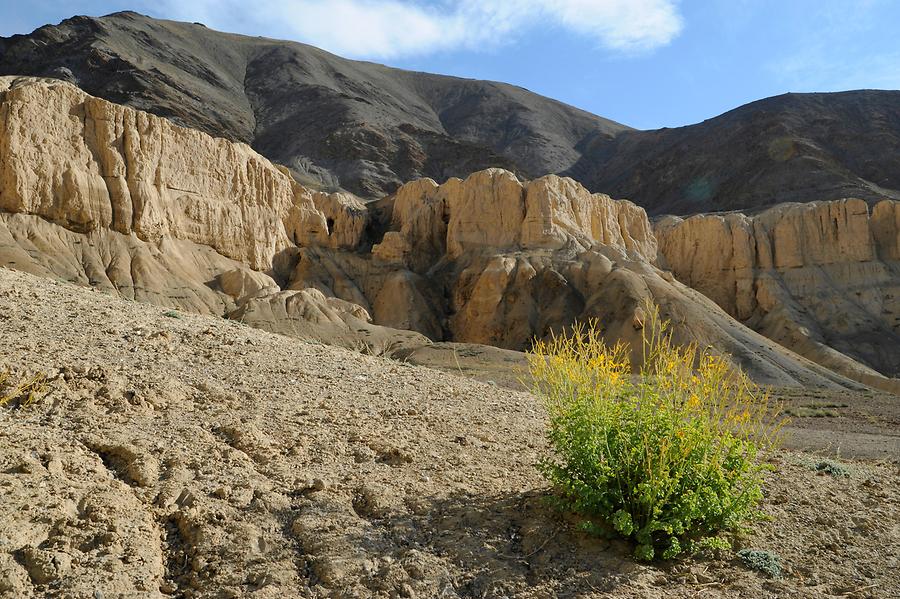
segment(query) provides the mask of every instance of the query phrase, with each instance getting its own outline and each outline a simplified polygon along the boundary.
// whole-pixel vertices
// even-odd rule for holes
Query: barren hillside
[[[327,187],[341,187],[367,198],[383,196],[409,180],[424,176],[444,179],[491,167],[503,167],[531,177],[565,170],[580,158],[579,145],[589,138],[614,135],[627,127],[508,84],[404,71],[372,63],[347,60],[304,44],[217,32],[198,24],[158,20],[129,11],[98,18],[75,17],[55,26],[42,27],[29,35],[0,38],[0,75],[35,75],[62,78],[97,96],[172,119],[179,124],[250,145],[269,158],[292,169],[304,181]]]
[[[882,199],[900,199],[900,90],[857,90],[837,93],[786,94],[756,101],[697,124],[674,128],[625,132],[611,140],[599,139],[583,149],[583,157],[567,174],[585,183],[588,187],[635,200],[652,214],[691,214],[710,211],[755,210],[781,203],[838,200],[850,197],[863,199],[873,204]]]
[[[744,567],[730,551],[681,563],[635,564],[625,543],[591,540],[542,501],[548,490],[533,466],[544,448],[542,408],[532,396],[419,367],[271,334],[214,317],[184,314],[0,268],[0,344],[4,349],[2,363],[17,379],[39,371],[49,375],[52,392],[32,407],[0,410],[0,518],[0,595],[11,597],[516,597],[738,597],[805,596],[891,597],[900,592],[900,474],[895,463],[849,462],[850,478],[816,474],[814,455],[783,452],[774,457],[765,512],[774,517],[736,544],[779,553],[786,569],[782,579],[769,579]]]

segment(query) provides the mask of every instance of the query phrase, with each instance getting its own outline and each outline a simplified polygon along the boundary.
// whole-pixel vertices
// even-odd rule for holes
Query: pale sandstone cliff
[[[870,215],[866,202],[853,199],[829,202],[779,205],[753,217],[740,214],[700,215],[685,219],[666,217],[655,228],[662,263],[668,266],[679,280],[711,297],[730,314],[770,338],[834,370],[868,382],[880,375],[900,377],[900,203],[886,200],[876,205]]]
[[[738,324],[708,299],[652,266],[658,249],[645,212],[635,205],[589,192],[573,180],[550,176],[524,183],[505,170],[487,169],[462,180],[452,179],[441,185],[426,179],[403,185],[391,200],[382,203],[384,228],[380,242],[374,244],[370,253],[302,248],[289,283],[295,290],[310,287],[365,307],[379,324],[416,330],[431,337],[517,349],[579,320],[598,319],[610,339],[622,339],[636,346],[640,337],[638,310],[643,299],[652,297],[675,322],[677,339],[711,345],[728,354],[760,380],[775,384],[846,384],[847,380],[803,359]]]
[[[170,121],[92,97],[70,85],[57,81],[0,77],[0,122],[3,126],[0,147],[0,208],[7,212],[33,214],[79,232],[107,229],[153,242],[169,237],[208,246],[225,256],[259,269],[271,268],[275,255],[293,243],[311,243],[332,247],[354,247],[359,242],[364,224],[363,206],[349,195],[312,193],[296,183],[285,169],[275,166],[246,146],[173,125]]]
[[[274,165],[246,146],[173,125],[170,121],[89,96],[75,87],[59,81],[8,77],[0,79],[0,263],[20,270],[94,286],[132,299],[206,313],[231,314],[253,321],[253,310],[244,304],[281,291],[271,279],[252,294],[241,288],[265,275],[254,271],[274,271],[280,256],[298,243],[327,247],[354,247],[360,242],[366,222],[365,208],[351,195],[313,193],[296,183],[286,169]],[[303,296],[277,299],[292,313],[325,315],[320,319],[309,318],[303,333],[355,346],[351,331],[362,328],[388,338],[407,333],[388,331],[361,321],[358,309],[312,294]]]
[[[8,77],[0,87],[0,181],[0,260],[6,266],[90,285],[142,301],[229,316],[261,328],[383,353],[406,352],[434,340],[479,343],[518,349],[579,319],[597,318],[611,339],[639,340],[639,302],[651,296],[675,322],[677,339],[711,345],[729,354],[762,382],[792,385],[853,385],[850,381],[785,350],[734,321],[709,299],[677,282],[652,265],[658,248],[645,212],[633,204],[590,193],[573,180],[550,176],[524,183],[508,172],[493,168],[439,185],[427,179],[409,183],[371,209],[349,195],[310,192],[248,147],[177,127],[162,119],[93,98],[67,83]]]

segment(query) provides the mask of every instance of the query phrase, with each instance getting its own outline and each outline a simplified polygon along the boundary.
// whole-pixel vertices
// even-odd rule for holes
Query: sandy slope
[[[128,302],[89,290],[0,268],[0,364],[20,375],[42,369],[53,377],[53,393],[33,408],[0,412],[0,593],[10,597],[372,597],[833,597],[888,597],[900,595],[900,474],[895,463],[854,462],[852,478],[820,477],[807,465],[812,456],[785,452],[776,457],[766,510],[775,518],[738,544],[777,551],[788,566],[784,578],[773,581],[743,568],[731,554],[651,567],[634,563],[625,544],[587,539],[541,501],[547,489],[533,467],[543,448],[543,411],[530,395],[430,370],[273,335],[222,319],[171,313],[159,307]]]

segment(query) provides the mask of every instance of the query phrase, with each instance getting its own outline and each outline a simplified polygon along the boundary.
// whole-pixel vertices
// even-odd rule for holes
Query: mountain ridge
[[[50,76],[74,83],[92,95],[165,117],[181,125],[248,144],[269,159],[289,167],[300,182],[320,189],[349,191],[368,200],[389,195],[406,181],[424,177],[441,181],[491,167],[503,168],[527,179],[553,173],[576,178],[593,191],[631,199],[653,214],[762,209],[781,202],[861,198],[873,205],[882,198],[900,199],[900,98],[900,92],[885,90],[784,94],[754,101],[693,125],[653,130],[638,130],[511,84],[397,69],[374,62],[348,60],[303,43],[218,32],[198,23],[159,20],[128,11],[96,18],[78,17],[0,40],[0,75]]]
[[[344,188],[366,198],[382,197],[406,181],[425,176],[442,179],[497,165],[528,177],[563,170],[577,160],[576,144],[599,131],[610,135],[626,128],[622,125],[507,84],[402,71],[374,63],[347,60],[308,45],[216,32],[200,25],[156,20],[130,12],[98,18],[78,17],[0,42],[0,69],[4,74],[50,76],[74,82],[90,94],[169,118],[176,123],[250,145],[274,161],[290,167],[301,180],[329,188]]]
[[[789,93],[758,100],[699,123],[678,128],[624,132],[608,143],[588,149],[579,164],[565,173],[585,183],[591,189],[601,188],[618,197],[630,197],[653,213],[691,214],[701,212],[762,209],[778,203],[861,198],[873,204],[882,199],[900,199],[900,90],[853,90],[843,92]]]

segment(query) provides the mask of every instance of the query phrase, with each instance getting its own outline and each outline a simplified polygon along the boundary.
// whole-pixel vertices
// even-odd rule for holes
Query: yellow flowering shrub
[[[558,491],[563,506],[583,516],[582,528],[597,534],[617,534],[635,541],[638,559],[671,558],[699,543],[716,543],[716,532],[738,527],[758,514],[764,465],[761,454],[775,445],[781,424],[780,413],[766,393],[723,358],[695,345],[677,346],[672,340],[668,322],[661,320],[657,305],[645,303],[641,367],[632,368],[627,345],[605,345],[596,323],[576,325],[569,333],[536,343],[528,357],[535,393],[544,400],[549,416],[548,435],[553,454],[541,462],[540,469]]]

